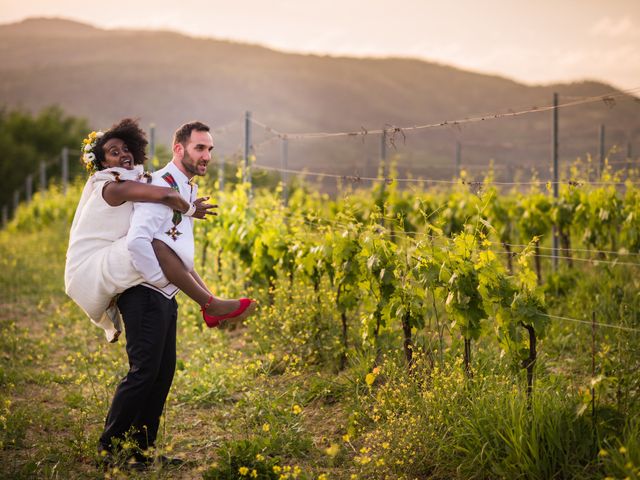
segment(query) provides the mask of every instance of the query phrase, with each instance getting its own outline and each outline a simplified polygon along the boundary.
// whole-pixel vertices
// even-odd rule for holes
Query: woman
[[[122,329],[122,322],[114,301],[114,296],[135,285],[142,283],[143,279],[133,266],[126,244],[126,238],[134,202],[153,202],[162,203],[182,214],[202,219],[215,207],[205,202],[209,197],[198,198],[191,206],[172,188],[145,184],[142,166],[146,158],[145,151],[147,141],[144,133],[133,119],[124,119],[106,132],[92,132],[83,142],[83,161],[91,175],[85,186],[72,223],[65,272],[65,291],[88,315],[93,323],[103,328],[108,341],[115,343]],[[228,300],[218,299],[203,285],[197,283],[174,252],[163,242],[154,239],[153,247],[166,278],[200,304],[203,317],[209,327],[215,327],[227,320],[242,320],[255,310],[256,303],[250,299]]]

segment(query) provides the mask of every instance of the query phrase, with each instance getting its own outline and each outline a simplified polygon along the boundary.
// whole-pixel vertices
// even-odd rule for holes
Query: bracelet
[[[183,215],[190,217],[195,213],[196,209],[196,207],[194,203],[191,203],[188,209]]]

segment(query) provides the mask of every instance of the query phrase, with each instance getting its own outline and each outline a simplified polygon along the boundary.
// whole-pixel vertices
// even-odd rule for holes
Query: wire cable
[[[638,333],[640,329],[636,328],[610,324],[597,322],[593,322],[567,317],[554,315],[538,312],[541,315],[548,317],[548,318],[564,320],[584,324],[591,325],[595,325],[601,327],[607,328],[611,328]]]
[[[368,130],[363,127],[358,131],[292,133],[280,131],[253,118],[250,120],[256,125],[281,138],[294,139],[326,138],[347,136],[352,137],[387,133],[393,135],[399,133],[404,136],[404,132],[447,126],[458,126],[464,124],[481,122],[486,120],[520,116],[526,114],[543,112],[572,106],[603,101],[609,107],[615,106],[615,97],[628,96],[640,90],[640,86],[626,91],[614,92],[603,95],[587,97],[557,105],[546,105],[542,107],[535,106],[517,111],[498,112],[455,120],[446,120],[428,124],[399,127],[389,124],[389,128]]]
[[[475,186],[480,186],[484,185],[484,181],[450,180],[446,180],[426,178],[413,178],[369,177],[358,175],[336,174],[303,170],[286,169],[254,163],[252,167],[278,172],[295,174],[305,176],[309,175],[318,177],[335,178],[357,183],[364,180],[371,181],[381,181],[390,184],[394,182],[405,183],[425,183],[454,185],[459,184]],[[537,181],[517,182],[510,182],[492,181],[489,185],[519,186],[517,185],[552,185],[556,184],[560,185],[579,186],[585,185],[598,186],[625,186],[629,184],[634,185],[640,185],[640,182],[592,182],[568,180],[555,182],[554,181],[536,180]]]

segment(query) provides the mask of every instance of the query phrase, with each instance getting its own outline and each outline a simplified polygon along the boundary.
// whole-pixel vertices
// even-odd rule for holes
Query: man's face
[[[211,151],[213,148],[213,141],[210,132],[193,130],[185,147],[182,147],[183,153],[182,157],[180,161],[185,171],[192,176],[202,176],[206,174],[207,165],[211,159]]]

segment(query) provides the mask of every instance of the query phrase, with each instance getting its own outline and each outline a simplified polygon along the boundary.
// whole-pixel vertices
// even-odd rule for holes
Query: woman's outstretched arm
[[[127,201],[161,203],[175,210],[185,213],[189,209],[190,205],[177,191],[169,187],[164,187],[126,180],[117,182],[115,181],[107,183],[103,188],[102,193],[104,199],[110,206],[118,206]],[[206,203],[209,197],[201,197],[195,201],[196,211],[193,216],[201,219],[208,215],[216,215],[212,210],[218,206]]]
[[[105,201],[112,206],[118,206],[127,201],[161,203],[168,206],[173,209],[184,212],[189,208],[188,202],[176,191],[169,187],[164,187],[147,184],[134,181],[124,180],[126,181],[112,181],[108,183],[103,187],[102,194]]]

